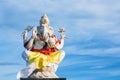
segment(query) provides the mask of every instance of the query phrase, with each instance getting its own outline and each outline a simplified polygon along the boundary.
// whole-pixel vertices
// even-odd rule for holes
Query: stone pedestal
[[[22,78],[19,80],[66,80],[66,78]]]

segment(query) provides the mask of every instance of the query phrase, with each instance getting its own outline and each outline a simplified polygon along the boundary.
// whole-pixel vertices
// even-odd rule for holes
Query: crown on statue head
[[[45,14],[41,17],[40,24],[45,24],[49,25],[50,22],[48,16]]]

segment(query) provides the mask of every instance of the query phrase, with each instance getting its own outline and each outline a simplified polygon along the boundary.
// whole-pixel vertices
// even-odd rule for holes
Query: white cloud
[[[92,71],[81,71],[80,73],[86,74],[84,73],[91,74],[100,74],[96,77],[93,78],[98,78],[98,76],[100,77],[104,77],[102,76],[106,77],[110,77],[111,75],[111,77],[115,76],[119,76],[120,74],[119,73],[120,71],[118,70],[98,70],[94,71],[90,70]]]
[[[7,42],[5,43],[10,42],[21,42],[22,36],[20,31],[9,27],[1,27],[0,30],[1,38],[0,39],[1,43],[4,43]]]
[[[106,67],[104,66],[99,65],[97,66],[90,67],[90,69],[100,69]]]
[[[78,43],[77,45],[73,45],[65,47],[64,49],[66,52],[66,54],[70,54],[83,55],[88,55],[101,56],[111,56],[120,57],[120,52],[119,54],[120,50],[120,47],[108,48],[101,48],[103,47],[99,48],[90,48],[86,49],[88,48],[83,48],[79,46],[78,47]],[[89,44],[88,43],[88,45],[89,45]],[[92,44],[91,45],[92,47]],[[93,43],[93,45],[94,45],[94,44]],[[87,45],[86,44],[86,46],[87,46]],[[99,45],[98,44],[98,46],[99,46]]]
[[[119,12],[119,1],[117,0],[110,0],[109,2],[104,0],[90,0],[92,1],[86,0],[70,0],[72,1],[66,0],[59,1],[51,0],[37,0],[35,1],[31,0],[27,1],[21,0],[11,0],[7,1],[4,1],[3,4],[6,7],[2,6],[3,8],[28,14],[27,18],[28,20],[28,17],[32,17],[35,13],[36,14],[40,16],[42,15],[36,13],[42,12],[46,12],[52,16],[52,22],[56,21],[53,24],[59,25],[57,23],[65,25],[67,33],[69,39],[65,43],[73,43],[73,46],[69,46],[69,44],[66,46],[64,47],[68,54],[69,52],[74,53],[77,51],[81,51],[80,52],[76,54],[105,54],[115,53],[119,51],[119,50],[113,48],[103,49],[83,49],[83,47],[88,46],[96,46],[97,43],[99,43],[99,41],[97,42],[92,42],[88,44],[84,45],[82,45],[82,42],[87,42],[92,41],[90,40],[100,39],[104,41],[108,41],[112,43],[110,44],[120,44],[120,40],[119,34],[120,36],[120,29],[118,24],[116,27],[116,25],[118,21],[116,18],[119,17],[120,17],[117,12],[118,10]],[[14,41],[19,42],[21,41],[21,32],[18,30],[13,29],[15,30],[5,27],[7,28],[0,28],[0,34],[7,33],[5,32],[9,33],[6,35],[2,35],[0,39],[1,41],[5,41],[14,42]],[[25,21],[26,19],[26,17],[20,24],[21,24],[29,21]],[[79,45],[79,43],[75,43],[75,46],[74,43],[75,42],[81,42]],[[27,16],[22,14],[23,18],[25,16]],[[11,16],[15,18],[17,16]],[[86,16],[91,18],[85,18]],[[80,15],[83,16],[81,19]],[[9,35],[9,40],[7,40]],[[58,4],[62,4],[63,5],[58,5]],[[3,12],[5,11],[2,8]],[[62,17],[60,16],[57,15],[62,15]],[[60,18],[60,20],[58,19],[56,18]],[[75,18],[73,17],[78,16]],[[51,14],[53,13],[54,15]],[[107,19],[112,19],[110,20]]]
[[[111,0],[108,2],[109,1],[99,0],[90,0],[92,1],[86,0],[70,0],[72,1],[66,0],[60,0],[62,1],[56,0],[34,0],[36,1],[31,0],[27,1],[23,0],[9,0],[5,2],[8,4],[9,4],[9,6],[17,9],[18,8],[19,10],[28,11],[40,11],[38,10],[48,12],[54,11],[53,12],[59,11],[57,12],[58,14],[60,9],[60,11],[62,10],[66,10],[63,12],[73,12],[73,10],[76,11],[84,10],[90,12],[95,13],[96,15],[98,14],[103,15],[107,12],[115,9],[118,10],[119,8],[119,1],[117,0]]]
[[[119,72],[120,74],[120,70],[112,70],[114,71],[110,71],[109,74],[112,76],[120,76]]]
[[[110,1],[104,0],[33,0],[4,0],[4,1],[0,3],[1,4],[0,11],[0,23],[6,25],[6,24],[10,25],[7,22],[11,23],[14,26],[8,26],[4,27],[4,26],[0,27],[0,39],[1,43],[9,43],[13,44],[18,43],[22,43],[21,31],[19,29],[17,25],[17,27],[13,24],[17,24],[20,26],[26,26],[26,24],[35,25],[35,23],[38,23],[37,20],[43,13],[47,13],[49,16],[51,20],[51,24],[55,26],[65,26],[66,30],[66,34],[67,34],[69,39],[67,39],[65,43],[68,44],[64,46],[65,53],[67,54],[84,55],[103,56],[120,57],[120,49],[119,45],[120,43],[120,39],[119,35],[120,35],[119,21],[120,15],[119,16],[120,4],[119,6],[120,1],[118,0],[108,0]],[[83,67],[87,67],[91,69],[100,69],[104,68],[111,63],[104,63],[104,59],[103,61],[92,60],[90,59],[84,60],[79,60],[80,56],[79,58],[75,58],[68,60],[66,60],[62,66],[68,68],[68,66],[75,65],[77,64],[77,67],[79,67],[78,65],[82,63]],[[94,75],[98,74],[102,74],[103,77],[107,74],[111,76],[119,75],[119,70],[106,70],[98,71],[100,70],[93,72],[92,70],[90,71],[84,71],[86,70],[81,71],[78,69],[79,70],[78,75],[81,74],[94,74]],[[0,59],[7,58],[9,58],[8,59],[4,61],[11,60],[10,56],[5,54],[5,55],[7,55]],[[10,44],[9,46],[4,46],[0,49],[2,50],[7,48],[11,49],[11,48]],[[109,43],[106,45],[111,47],[104,47],[104,45],[97,48],[100,44],[106,44],[104,43]],[[89,76],[88,75],[89,79],[93,80],[95,78]],[[84,79],[89,80],[83,77],[81,79],[86,80]],[[14,55],[13,60],[15,59],[16,55]],[[4,74],[8,73],[5,70]],[[101,41],[105,42],[103,43],[99,42]],[[110,45],[114,45],[113,47]],[[7,68],[9,67],[5,67],[5,69]],[[67,63],[70,62],[71,64]],[[12,50],[11,53],[13,53]],[[17,51],[13,52],[16,53],[16,52]],[[93,63],[95,64],[90,64]],[[10,71],[11,72],[12,68]],[[75,73],[77,72],[72,72]]]

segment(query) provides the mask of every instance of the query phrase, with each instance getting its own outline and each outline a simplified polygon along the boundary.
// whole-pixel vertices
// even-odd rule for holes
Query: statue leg
[[[56,72],[59,64],[64,58],[65,56],[65,52],[61,50],[60,60],[59,63],[49,63],[48,66],[52,66],[53,67],[55,72]]]
[[[54,65],[55,69],[55,73],[56,72],[59,64],[64,58],[65,56],[65,52],[61,50],[60,61],[59,63]]]
[[[65,52],[61,50],[60,61],[59,63],[63,60],[65,56]]]
[[[25,61],[27,66],[29,65],[29,60],[28,62],[29,54],[29,50],[25,50],[24,52],[23,50],[22,57]]]
[[[33,63],[31,64],[17,73],[17,79],[21,78],[25,78],[29,76],[36,68],[35,63]]]
[[[63,59],[65,55],[65,52],[64,51],[60,51],[61,53],[60,58],[60,62],[58,63],[49,63],[45,68],[41,69],[37,69],[33,71],[33,73],[28,77],[31,78],[58,78],[58,77],[55,73],[57,69],[59,64]]]
[[[23,69],[17,73],[17,79],[21,78],[22,77],[28,77],[36,68],[35,63],[31,63],[31,65],[28,60],[29,58],[29,53],[30,55],[29,50],[25,50],[22,54],[21,57],[22,55],[22,57],[26,62],[27,67]]]

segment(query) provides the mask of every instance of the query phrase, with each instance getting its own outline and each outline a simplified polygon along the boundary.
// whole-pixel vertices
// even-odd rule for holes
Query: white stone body
[[[36,69],[35,63],[29,64],[29,60],[28,62],[29,56],[29,50],[32,48],[33,44],[33,42],[34,44],[34,48],[38,49],[42,49],[45,44],[46,41],[48,45],[48,47],[55,47],[56,51],[61,50],[64,44],[64,34],[61,34],[61,37],[60,42],[62,43],[57,43],[56,45],[56,40],[59,40],[55,37],[50,37],[53,35],[54,31],[52,27],[50,25],[49,27],[49,23],[50,23],[48,18],[45,14],[41,19],[40,24],[41,25],[37,27],[33,27],[32,30],[32,35],[30,39],[28,40],[27,39],[28,32],[26,29],[23,33],[23,40],[24,44],[28,41],[28,44],[26,45],[25,46],[26,49],[25,50],[22,54],[22,58],[25,60],[27,65],[26,68],[25,68],[18,72],[17,77],[18,79],[22,77],[26,77],[30,76],[32,72]],[[51,67],[55,70],[52,72],[56,72],[59,62],[58,64],[54,63],[50,63],[49,65],[48,63],[48,67]],[[61,51],[60,62],[61,62],[65,55],[65,52],[63,51]],[[42,41],[39,36],[36,35],[39,34],[42,36]],[[36,42],[34,43],[34,40]]]

